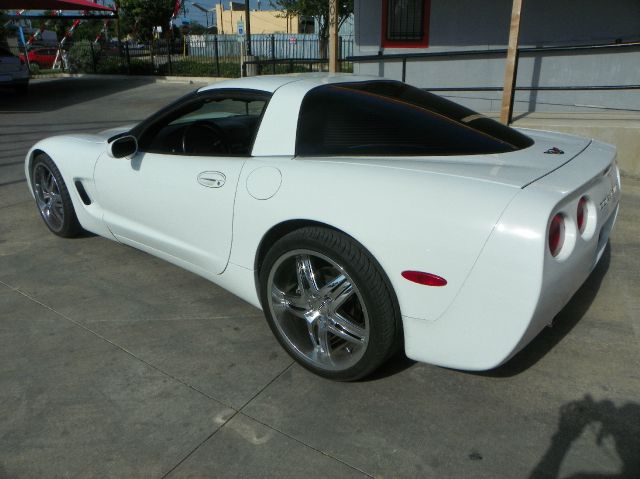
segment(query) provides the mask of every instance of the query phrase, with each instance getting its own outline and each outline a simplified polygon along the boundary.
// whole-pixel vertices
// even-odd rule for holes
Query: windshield
[[[192,104],[193,111],[185,114],[170,123],[170,125],[185,123],[201,120],[207,120],[250,115],[259,116],[263,110],[266,100],[243,100],[227,98],[228,99],[208,99],[200,104]]]
[[[296,147],[298,155],[337,155],[396,156],[465,155],[499,153],[514,151],[533,145],[533,140],[517,131],[472,110],[420,89],[396,81],[374,81],[370,82],[323,85],[312,90],[304,98],[301,106]]]

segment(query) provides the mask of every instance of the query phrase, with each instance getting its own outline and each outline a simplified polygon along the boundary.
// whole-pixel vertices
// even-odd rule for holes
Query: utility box
[[[242,62],[245,66],[244,70],[247,77],[248,76],[257,76],[258,74],[258,66],[257,64],[249,63],[251,64],[246,64],[247,61],[255,61],[259,58],[258,57],[253,55],[246,55],[242,57]]]

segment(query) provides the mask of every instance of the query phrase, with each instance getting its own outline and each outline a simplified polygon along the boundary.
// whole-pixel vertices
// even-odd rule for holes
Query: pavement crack
[[[293,366],[294,362],[292,360],[287,366],[270,381],[262,387],[239,409],[230,408],[235,412],[228,418],[216,429],[193,449],[166,473],[160,478],[162,479],[166,478],[182,464],[187,460],[208,441],[233,420],[248,404]],[[276,429],[266,426],[274,431]]]
[[[115,343],[104,336],[44,303],[27,293],[0,280],[2,285],[31,301],[50,311],[56,315],[104,341],[152,369],[157,371],[180,384],[209,399],[218,403],[233,412],[224,422],[200,442],[162,476],[162,479],[166,478],[177,469],[205,444],[234,419],[238,414],[242,414],[265,427],[285,436],[297,443],[344,465],[368,477],[373,478],[371,474],[301,440],[244,412],[245,408],[250,404],[270,386],[280,378],[296,363],[292,359],[282,370],[263,386],[239,408],[237,409],[214,397],[168,372],[143,359],[127,349]]]
[[[164,370],[138,356],[134,353],[112,341],[104,336],[73,319],[45,304],[27,293],[0,280],[1,284],[48,310],[65,320],[86,331],[109,344],[156,371],[170,378],[180,384],[209,399],[218,403],[226,408],[237,411],[235,408],[212,396],[192,385]]]
[[[293,359],[282,371],[273,378],[266,384],[261,388],[248,400],[238,409],[238,412],[242,412],[249,404],[265,390],[285,373],[294,365]]]
[[[265,427],[285,436],[295,442],[339,463],[370,478],[376,477],[359,468],[327,452],[317,448],[273,426],[269,425],[249,414],[242,412],[242,414]]]
[[[186,461],[208,441],[214,436],[240,412],[236,410],[227,420],[202,441],[184,457],[168,471],[163,475],[162,474],[161,479],[165,479],[174,471]]]
[[[297,443],[333,460],[338,462],[368,477],[372,478],[375,477],[365,471],[342,460],[324,451],[304,442],[297,438],[289,434],[259,420],[253,416],[244,412],[244,410],[248,405],[271,385],[276,381],[292,367],[294,366],[295,362],[291,361],[282,371],[264,386],[252,397],[247,401],[240,408],[225,424],[225,425],[234,417],[240,413],[253,420],[265,427],[274,431],[292,440]]]

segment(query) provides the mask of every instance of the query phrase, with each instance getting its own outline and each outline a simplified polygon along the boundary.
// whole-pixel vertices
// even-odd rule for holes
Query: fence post
[[[215,55],[216,71],[217,76],[220,77],[220,72],[219,55],[218,42],[218,38],[216,34],[214,37],[214,51]]]
[[[128,42],[125,42],[125,54],[127,69],[127,74],[130,75],[131,75],[130,59],[130,55]]]
[[[270,39],[271,47],[272,72],[274,74],[276,74],[276,64],[275,60],[276,60],[275,39],[275,35],[272,34]]]
[[[406,63],[407,59],[408,58],[404,57],[402,59],[402,82],[406,82]]]
[[[156,72],[154,54],[154,48],[155,42],[152,38],[152,40],[150,44],[150,56],[152,73],[155,74]]]
[[[93,72],[94,74],[97,73],[96,62],[94,50],[92,41],[88,44],[90,45],[91,56],[92,60]]]
[[[289,59],[289,73],[293,73],[294,70],[293,65],[293,59]]]
[[[172,68],[171,53],[173,46],[173,45],[170,39],[166,41],[167,49],[168,65],[169,75],[173,74],[172,73]]]

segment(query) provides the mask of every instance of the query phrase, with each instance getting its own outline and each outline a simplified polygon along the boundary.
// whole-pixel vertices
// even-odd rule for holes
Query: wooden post
[[[249,0],[245,0],[245,11],[246,23],[245,27],[246,49],[246,53],[247,57],[252,56],[251,39],[250,15],[250,9]]]
[[[501,122],[508,125],[512,120],[514,96],[516,83],[518,56],[518,47],[522,0],[513,0],[508,49],[507,57],[505,67],[504,84],[501,111]]]
[[[339,50],[338,31],[339,19],[338,0],[329,0],[329,73],[335,73],[340,71],[339,56]]]

